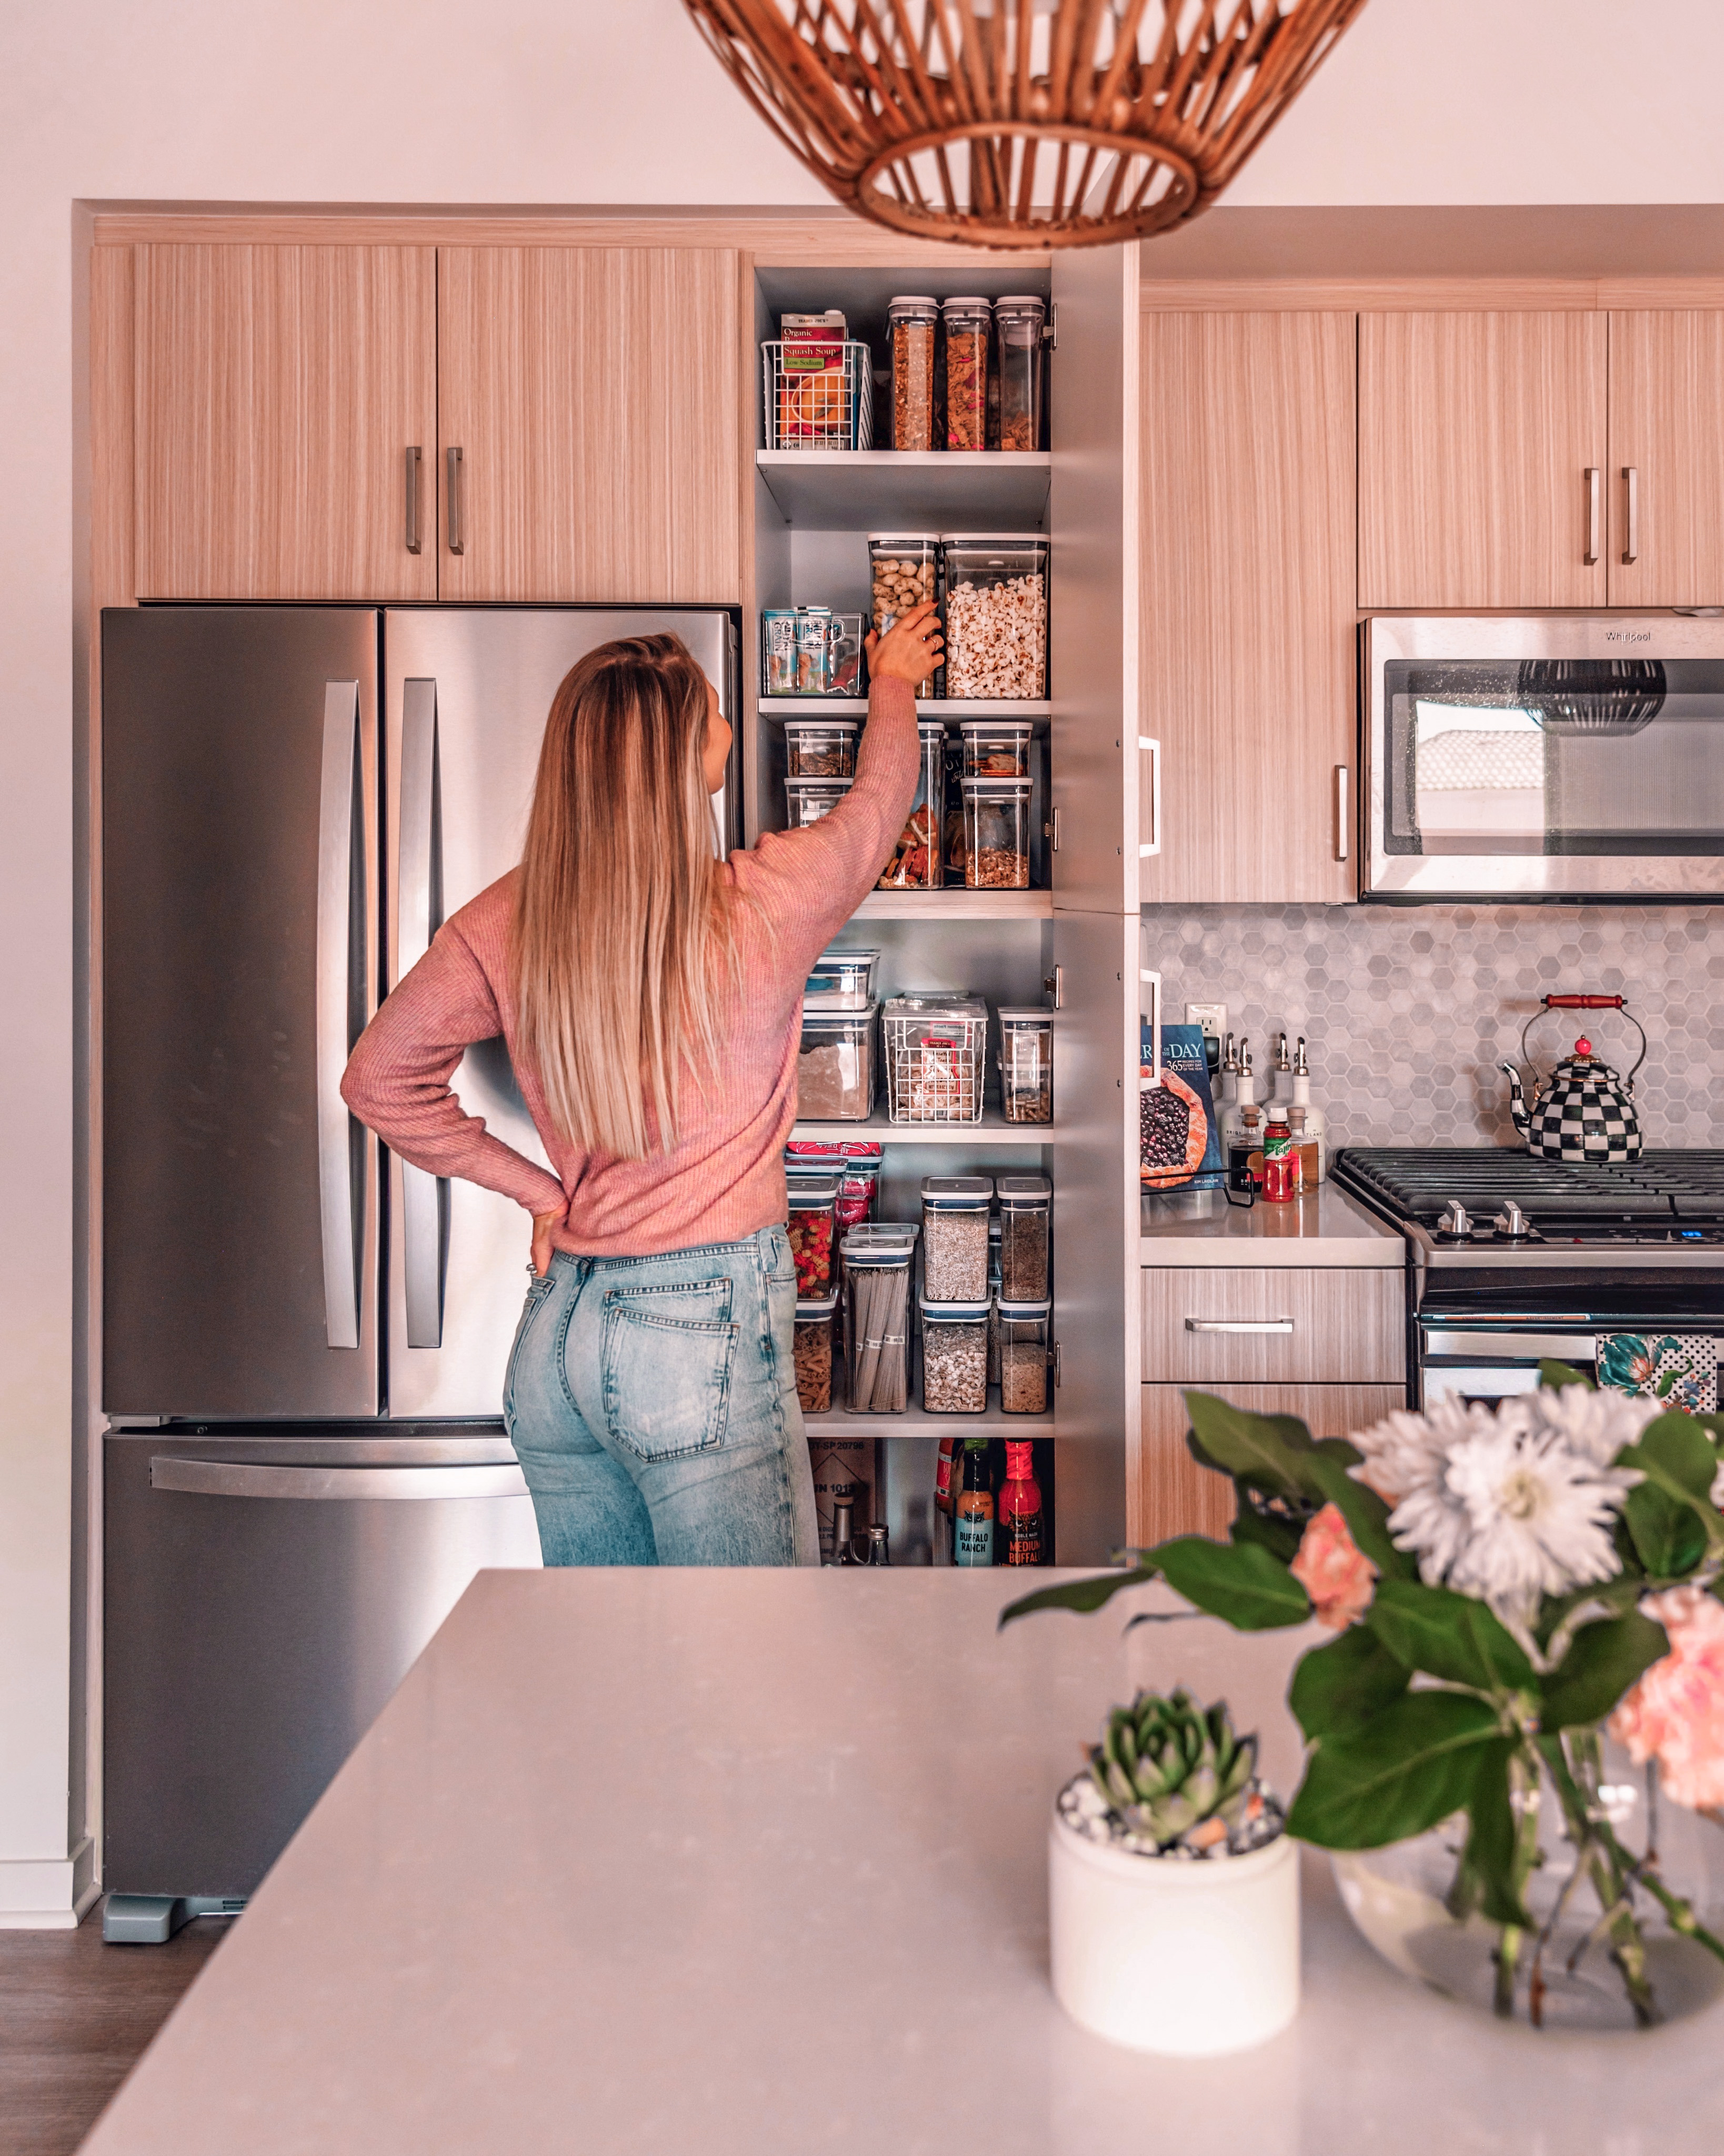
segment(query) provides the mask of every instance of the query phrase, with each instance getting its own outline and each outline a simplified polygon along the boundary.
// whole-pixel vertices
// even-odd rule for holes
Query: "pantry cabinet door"
[[[136,538],[137,595],[147,598],[377,602],[434,598],[437,569],[430,489],[435,441],[435,251],[421,246],[139,244],[136,251]],[[421,449],[421,536],[416,553],[409,521],[408,451]]]
[[[439,251],[440,597],[450,600],[737,604],[741,600],[741,426],[737,255],[724,249],[532,248],[446,248]]]
[[[1142,324],[1141,735],[1157,747],[1144,752],[1142,831],[1140,890],[1144,902],[1344,902],[1356,897],[1356,663],[1354,652],[1355,317],[1335,313],[1146,313]]]
[[[1615,312],[1609,317],[1609,603],[1613,605],[1682,606],[1724,603],[1724,311]]]
[[[1576,312],[1367,313],[1359,318],[1358,478],[1358,598],[1361,607],[1434,609],[1603,606],[1606,603],[1605,508],[1607,327],[1603,314]]]

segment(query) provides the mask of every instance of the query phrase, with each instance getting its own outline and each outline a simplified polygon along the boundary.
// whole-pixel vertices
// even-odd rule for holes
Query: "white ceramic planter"
[[[1162,1859],[1090,1841],[1066,1825],[1055,1813],[1049,1841],[1050,1939],[1053,1988],[1063,2008],[1079,2023],[1116,2043],[1143,2051],[1189,2057],[1244,2050],[1275,2035],[1292,2020],[1301,2000],[1298,1845],[1285,1834],[1262,1849],[1220,1861]]]

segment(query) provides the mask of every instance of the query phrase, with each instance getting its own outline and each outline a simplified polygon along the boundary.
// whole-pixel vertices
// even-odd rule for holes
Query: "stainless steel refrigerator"
[[[340,1100],[341,1069],[379,999],[414,963],[444,919],[516,864],[551,698],[574,660],[614,636],[670,630],[680,635],[736,716],[736,620],[724,610],[155,606],[103,615],[103,1404],[110,1421],[105,1476],[105,1882],[112,1893],[220,1904],[247,1895],[480,1565],[538,1563],[531,1507],[500,1425],[502,1376],[526,1283],[527,1223],[512,1201],[389,1160]],[[464,1105],[531,1158],[544,1158],[500,1040],[469,1049],[454,1081]],[[731,786],[720,801],[721,844],[736,844]]]

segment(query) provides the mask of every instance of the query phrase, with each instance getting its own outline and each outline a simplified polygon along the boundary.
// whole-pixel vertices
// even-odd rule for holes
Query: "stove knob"
[[[1450,1199],[1445,1206],[1439,1224],[1439,1233],[1463,1239],[1470,1236],[1473,1229],[1473,1221],[1459,1199]]]
[[[1503,1210],[1495,1217],[1494,1227],[1506,1240],[1523,1240],[1530,1234],[1530,1224],[1522,1210],[1516,1203],[1511,1200],[1506,1203]]]

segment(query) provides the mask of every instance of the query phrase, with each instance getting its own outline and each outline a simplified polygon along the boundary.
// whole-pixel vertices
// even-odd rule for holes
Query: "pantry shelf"
[[[787,523],[818,528],[845,529],[860,523],[895,527],[1039,529],[1044,522],[1050,491],[1050,452],[923,452],[757,450],[759,471]]]
[[[988,1109],[979,1124],[947,1123],[893,1123],[882,1109],[865,1121],[798,1121],[793,1128],[792,1138],[828,1143],[847,1140],[877,1138],[895,1145],[999,1147],[1018,1146],[1039,1147],[1052,1142],[1055,1126],[1050,1124],[1007,1123],[995,1109]]]
[[[842,1385],[834,1373],[834,1410],[826,1414],[804,1415],[804,1425],[810,1438],[875,1436],[936,1440],[948,1431],[969,1437],[983,1435],[1028,1440],[1051,1434],[1054,1422],[1054,1414],[1007,1414],[1002,1409],[998,1384],[988,1386],[988,1407],[978,1414],[930,1413],[912,1404],[900,1414],[854,1415],[837,1406]]]
[[[916,709],[919,716],[942,718],[955,725],[972,719],[996,718],[1031,720],[1039,732],[1044,731],[1052,711],[1051,701],[1042,700],[973,699],[917,699]],[[861,718],[867,711],[865,698],[798,696],[760,698],[757,707],[762,716],[781,720],[827,716]]]
[[[874,891],[864,898],[852,918],[952,921],[1008,919],[1051,918],[1054,911],[1050,890],[985,891],[952,887],[940,890]]]

